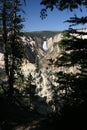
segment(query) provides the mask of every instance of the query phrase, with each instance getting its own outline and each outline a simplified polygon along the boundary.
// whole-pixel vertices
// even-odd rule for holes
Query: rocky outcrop
[[[61,33],[58,34],[53,37],[48,38],[47,41],[47,45],[48,49],[52,49],[53,51],[53,48],[54,44],[62,40],[62,36],[63,37]]]
[[[69,75],[73,76],[77,75],[81,73],[80,68],[81,70],[81,66],[78,64],[72,65],[71,62],[69,62],[70,66],[63,65],[59,67],[60,66],[56,66],[52,64],[56,59],[58,57],[62,58],[62,51],[61,53],[61,49],[57,44],[53,42],[52,38],[50,38],[49,41],[49,48],[42,59],[39,61],[40,67],[39,71],[36,74],[36,71],[33,75],[32,73],[33,77],[34,79],[35,77],[34,83],[36,86],[36,95],[38,95],[39,99],[39,104],[40,102],[39,110],[38,107],[36,107],[37,111],[41,113],[42,108],[46,108],[48,109],[44,109],[43,115],[44,114],[48,114],[49,112],[56,111],[56,106],[58,111],[60,114],[60,109],[62,106],[64,101],[62,97],[65,95],[66,95],[66,88],[61,89],[63,86],[60,84],[59,79],[60,81],[59,77],[57,77],[56,78],[55,73],[60,73],[68,76]],[[58,104],[56,105],[58,106],[52,105],[55,104],[55,98],[54,100],[55,93],[55,89],[57,93],[56,94],[57,100],[56,100]],[[73,91],[72,90],[70,85],[67,91],[67,94],[69,94]],[[67,55],[68,54],[72,53],[72,49],[71,51],[66,51]],[[62,36],[63,35],[59,35],[57,36],[61,36],[61,37],[59,41],[61,40]],[[55,38],[56,40],[55,39],[56,43],[57,38]],[[51,63],[49,62],[51,59]],[[65,51],[66,50],[62,50],[63,51]],[[79,76],[75,77],[78,78],[78,77]],[[61,88],[59,87],[62,86]],[[38,100],[37,103],[38,105]],[[44,102],[46,103],[45,105]],[[44,107],[43,106],[43,105],[44,103]]]
[[[0,68],[3,69],[4,67],[4,54],[2,53],[0,53]]]
[[[22,71],[26,78],[30,72],[35,70],[35,65],[37,58],[37,56],[41,57],[45,54],[44,53],[42,46],[42,39],[37,37],[32,38],[29,36],[30,37],[23,36],[21,37],[23,44],[25,53],[25,57],[21,67]],[[0,69],[3,70],[4,70],[4,48],[2,40],[2,36],[0,36]]]
[[[25,52],[27,60],[31,63],[35,64],[36,61],[35,61],[38,54],[41,58],[44,54],[44,52],[42,46],[42,39],[37,37],[32,38],[30,37],[22,36],[24,37],[21,37],[24,44]]]
[[[66,74],[75,75],[78,73],[80,74],[80,66],[78,65],[73,66],[69,67],[65,67],[61,66],[62,67],[57,67],[50,65],[48,67],[44,67],[42,68],[37,72],[35,71],[31,72],[32,78],[33,76],[33,82],[36,87],[36,88],[35,92],[38,97],[38,100],[36,100],[37,104],[35,102],[34,106],[37,111],[41,114],[47,115],[49,113],[53,111],[54,113],[56,110],[56,106],[52,104],[55,104],[54,97],[56,96],[59,98],[55,99],[59,102],[58,107],[58,113],[60,113],[60,109],[63,105],[63,101],[62,98],[65,94],[66,96],[66,88],[61,89],[63,88],[62,87],[60,88],[59,78],[56,76],[54,75],[57,73],[62,72]],[[69,88],[67,92],[67,94],[72,92],[71,88]],[[57,92],[55,96],[55,91]],[[39,107],[37,106],[39,103]]]
[[[53,111],[57,111],[56,110],[54,95],[56,90],[56,94],[58,101],[57,103],[58,107],[58,112],[60,112],[60,107],[61,107],[63,103],[62,96],[66,94],[66,92],[65,88],[61,90],[60,88],[60,84],[58,81],[58,76],[55,76],[55,73],[63,72],[63,74],[68,74],[75,75],[78,73],[80,73],[80,68],[82,67],[78,64],[77,64],[73,66],[70,65],[70,67],[64,66],[55,66],[53,63],[57,60],[57,56],[58,57],[62,58],[60,57],[62,56],[61,49],[58,44],[58,42],[62,40],[62,35],[61,33],[57,35],[46,40],[48,49],[49,50],[45,51],[43,49],[43,40],[40,38],[36,37],[34,38],[22,36],[22,40],[24,44],[25,52],[26,55],[23,63],[22,64],[21,68],[22,72],[24,75],[26,80],[28,81],[28,77],[31,73],[32,79],[31,84],[36,86],[35,92],[35,96],[37,97],[33,103],[34,108],[40,113],[45,115]],[[67,93],[72,91],[70,87]],[[68,51],[65,53],[70,53],[73,51]],[[3,61],[3,58],[0,59]],[[86,34],[85,37],[87,36]],[[71,64],[70,62],[69,64]],[[60,99],[61,98],[61,101]]]

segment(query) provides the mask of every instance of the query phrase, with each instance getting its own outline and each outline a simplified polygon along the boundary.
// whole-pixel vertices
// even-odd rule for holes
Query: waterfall
[[[47,43],[46,41],[43,41],[43,50],[46,51],[48,50]]]

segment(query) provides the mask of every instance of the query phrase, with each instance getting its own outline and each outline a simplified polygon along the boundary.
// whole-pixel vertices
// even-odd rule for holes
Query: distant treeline
[[[61,32],[62,31],[36,31],[34,32],[24,32],[24,36],[25,35],[28,37],[29,36],[33,38],[34,37],[39,37],[45,39],[50,38],[48,37],[52,37]]]

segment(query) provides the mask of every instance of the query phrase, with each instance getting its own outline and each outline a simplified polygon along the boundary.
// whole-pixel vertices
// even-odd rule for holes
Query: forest
[[[34,36],[39,37],[45,40],[46,39],[50,37],[52,37],[61,32],[62,31],[35,31],[37,32],[33,31],[35,32],[25,32],[24,34],[27,36],[36,37]]]
[[[86,130],[87,128],[86,122],[87,112],[87,28],[77,29],[72,28],[80,24],[83,25],[87,24],[87,16],[80,17],[76,15],[65,21],[70,24],[69,29],[64,31],[55,31],[29,32],[22,32],[24,19],[21,14],[22,10],[22,6],[26,6],[26,0],[22,3],[21,0],[0,0],[0,61],[0,121],[0,130],[60,130],[64,129],[71,130]],[[73,12],[73,10],[78,9],[82,12],[82,8],[87,9],[87,0],[41,0],[40,5],[43,5],[40,15],[41,19],[45,19],[47,17],[49,8],[52,12],[56,8],[61,11],[68,9],[68,10]],[[42,41],[51,38],[53,40],[55,44],[51,43],[53,45],[48,44],[49,46],[47,53],[42,48]],[[26,75],[22,72],[22,68],[25,64]],[[60,41],[55,42],[55,37],[60,36]],[[28,74],[28,69],[30,72]]]

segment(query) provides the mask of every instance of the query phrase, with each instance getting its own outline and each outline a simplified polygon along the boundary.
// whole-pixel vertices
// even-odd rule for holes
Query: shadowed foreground
[[[57,129],[61,130],[63,129],[72,130],[76,129],[77,130],[87,130],[86,120],[87,114],[85,108],[83,112],[83,105],[82,108],[78,108],[78,110],[73,109],[71,110],[67,107],[64,108],[62,112],[63,112],[63,115],[59,117],[56,117],[56,115],[52,116],[45,117],[39,114],[34,111],[31,112],[26,109],[23,108],[16,105],[12,103],[10,103],[8,99],[4,99],[0,97],[0,126],[0,130],[59,130]]]

